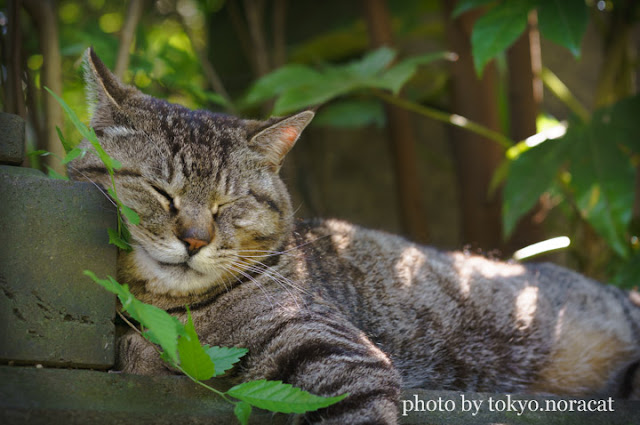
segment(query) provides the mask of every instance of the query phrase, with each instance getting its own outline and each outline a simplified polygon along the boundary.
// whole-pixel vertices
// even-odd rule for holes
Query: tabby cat
[[[106,151],[124,165],[114,176],[120,199],[140,215],[140,224],[129,226],[134,251],[120,253],[119,281],[128,283],[136,296],[185,320],[185,305],[189,304],[200,339],[210,345],[246,347],[249,353],[231,375],[237,381],[263,379],[281,380],[319,395],[351,394],[339,404],[307,414],[302,420],[330,424],[396,424],[400,387],[470,391],[573,395],[639,396],[639,379],[635,373],[640,356],[640,309],[629,300],[628,294],[554,265],[503,263],[460,252],[445,253],[384,232],[369,230],[338,220],[295,221],[288,193],[278,174],[283,159],[315,114],[309,111],[261,122],[190,109],[151,97],[118,81],[90,48],[86,54],[86,76],[93,110],[91,124]],[[171,374],[150,344],[135,333],[127,333],[119,342],[119,366],[126,372],[141,374]],[[69,172],[76,179],[93,181],[107,188],[111,184],[107,172],[96,155],[88,154],[72,163]]]

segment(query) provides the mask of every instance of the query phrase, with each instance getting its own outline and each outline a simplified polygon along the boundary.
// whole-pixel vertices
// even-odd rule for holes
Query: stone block
[[[233,406],[183,376],[142,376],[94,371],[0,366],[0,422],[4,425],[67,425],[82,424],[103,425],[118,424],[122,425],[219,424],[239,424],[233,413]],[[614,400],[611,411],[586,412],[568,408],[569,398],[426,390],[418,389],[405,389],[400,398],[406,400],[423,400],[425,404],[399,417],[399,425],[453,425],[469,425],[492,424],[515,425],[622,425],[640,424],[640,401]],[[290,415],[275,414],[254,408],[250,421],[252,425],[281,425],[295,423]],[[547,407],[547,400],[563,411],[533,411],[532,406]],[[228,390],[228,385],[217,378],[207,383],[219,390]],[[478,409],[463,404],[463,398],[468,402],[474,401]],[[523,404],[529,408],[519,410]],[[507,398],[512,397],[510,407]],[[505,403],[496,403],[499,399]]]
[[[233,405],[222,400],[218,396],[194,383],[184,376],[144,376],[83,370],[45,369],[0,366],[0,423],[7,425],[71,425],[75,424],[110,425],[162,425],[185,424],[195,425],[224,424],[239,424],[233,412]],[[249,422],[253,425],[283,425],[287,423],[288,415],[278,415],[255,409]],[[220,388],[214,381],[213,386]]]
[[[25,121],[19,116],[0,112],[0,163],[13,164],[21,164],[23,160],[24,156],[25,128]]]
[[[88,269],[103,277],[108,274],[116,276],[116,248],[108,244],[107,228],[116,226],[115,208],[92,184],[49,179],[37,172],[10,166],[0,166],[0,362],[39,363],[46,365],[100,368],[109,368],[114,362],[114,329],[115,297],[82,274],[83,270]]]

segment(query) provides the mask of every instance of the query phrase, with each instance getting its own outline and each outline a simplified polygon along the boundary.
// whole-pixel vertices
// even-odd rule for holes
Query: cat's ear
[[[84,57],[85,78],[87,94],[91,118],[91,126],[97,130],[109,127],[121,125],[118,121],[118,117],[123,115],[121,112],[123,102],[129,97],[136,94],[137,90],[120,82],[99,58],[91,46],[86,51]]]
[[[265,160],[275,171],[279,170],[286,155],[293,146],[306,126],[310,123],[314,116],[314,111],[307,110],[283,119],[281,119],[261,130],[250,139],[249,146],[262,154]]]

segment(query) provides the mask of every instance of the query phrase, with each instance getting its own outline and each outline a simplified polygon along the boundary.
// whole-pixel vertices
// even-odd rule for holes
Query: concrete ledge
[[[0,113],[0,163],[14,164],[17,165],[23,161],[24,156],[25,122],[20,116],[6,113]]]
[[[114,330],[115,298],[82,274],[84,269],[90,269],[100,276],[116,274],[116,248],[108,244],[107,228],[116,226],[115,210],[106,197],[90,184],[49,179],[40,172],[19,167],[0,166],[0,312],[0,362],[39,363],[47,365],[100,368],[110,368],[114,359]]]
[[[238,423],[233,413],[233,406],[221,400],[207,390],[195,384],[184,376],[143,376],[119,374],[94,371],[0,366],[0,423],[7,425],[55,425],[59,424],[98,425],[143,425],[208,424],[217,423],[230,425]],[[253,411],[251,424],[285,424],[287,416],[261,411]]]
[[[237,424],[230,404],[222,401],[184,376],[140,376],[92,371],[0,366],[0,423],[7,425],[38,424],[88,424],[159,425],[180,423],[197,424]],[[502,406],[497,400],[508,400],[505,395],[416,390],[404,390],[402,398],[406,400],[424,400],[425,408],[437,406],[439,400],[441,408],[430,411],[413,411],[400,418],[400,424],[463,424],[532,424],[631,425],[640,424],[640,402],[613,400],[613,412],[534,412],[526,409],[520,416],[516,411],[490,412],[489,399],[493,400],[494,407]],[[284,415],[255,410],[250,424],[285,424],[290,418]],[[546,397],[511,396],[512,400],[527,401],[536,400],[541,407],[549,400],[570,400]],[[462,396],[468,401],[482,402],[475,416],[472,411],[462,411]],[[456,407],[447,413],[447,405],[450,409],[453,403]]]

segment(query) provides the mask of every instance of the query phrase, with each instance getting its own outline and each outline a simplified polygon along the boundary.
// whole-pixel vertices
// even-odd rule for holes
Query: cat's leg
[[[306,414],[301,423],[341,424],[396,424],[401,378],[388,356],[361,331],[345,319],[321,313],[308,313],[301,316],[295,316],[269,329],[263,339],[264,344],[261,350],[250,350],[248,361],[242,375],[243,380],[263,379],[280,380],[320,396],[335,396],[349,392],[348,397],[335,405]]]
[[[126,333],[118,338],[116,349],[116,369],[126,373],[142,375],[168,375],[174,373],[160,357],[157,346],[148,341],[138,332],[130,328]]]

